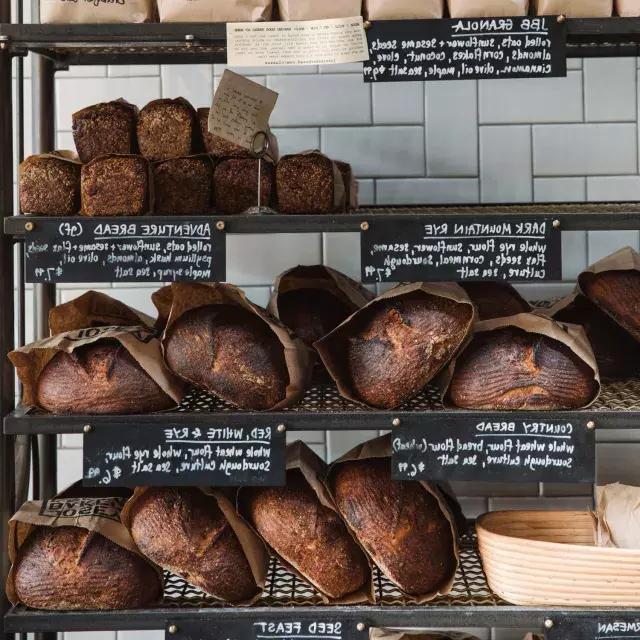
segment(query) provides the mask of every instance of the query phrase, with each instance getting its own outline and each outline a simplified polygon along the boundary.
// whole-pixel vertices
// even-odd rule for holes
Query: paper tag
[[[370,58],[362,16],[312,21],[257,23],[227,23],[227,45],[228,65],[237,67],[248,66],[305,65],[349,63],[365,61]]]
[[[255,133],[268,131],[269,119],[278,98],[277,93],[238,74],[225,70],[214,96],[212,106],[209,113],[208,126],[209,132],[246,149],[251,149]]]

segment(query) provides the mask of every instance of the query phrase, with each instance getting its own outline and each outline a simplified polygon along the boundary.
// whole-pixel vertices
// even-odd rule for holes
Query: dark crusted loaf
[[[153,164],[155,210],[157,214],[207,214],[211,208],[213,183],[213,165],[207,157],[188,157],[171,159]]]
[[[229,602],[238,602],[251,599],[257,593],[258,589],[249,564],[238,538],[214,498],[195,488],[167,488],[151,487],[141,495],[133,506],[130,516],[130,524],[132,537],[143,554],[163,568],[181,576],[188,582],[216,597]]]
[[[247,513],[254,527],[272,549],[289,564],[296,569],[322,592],[332,598],[340,598],[361,588],[369,576],[369,568],[363,552],[353,539],[337,513],[321,503],[299,469],[287,471],[286,487],[247,488],[243,502]]]
[[[208,128],[209,108],[199,108],[197,111],[201,134],[204,145],[205,151],[219,159],[233,157],[250,157],[250,151],[242,147],[209,132]]]
[[[171,327],[164,343],[165,360],[171,370],[186,381],[212,392],[242,408],[258,410],[270,409],[285,398],[289,378],[282,344],[267,324],[257,316],[242,308],[231,305],[210,305],[190,310],[179,317]]]
[[[362,545],[385,575],[408,594],[418,596],[430,593],[445,585],[456,570],[453,533],[449,522],[442,511],[436,499],[417,482],[397,482],[391,479],[391,465],[388,457],[357,461],[348,461],[337,465],[330,478],[331,486],[339,511]]]
[[[139,608],[151,605],[158,601],[162,594],[162,586],[160,577],[154,568],[141,557],[115,544],[100,534],[76,527],[39,527],[32,532],[19,550],[14,567],[14,581],[16,593],[20,601],[29,607],[39,609],[62,610],[98,610]]]
[[[216,167],[214,175],[215,209],[219,213],[225,215],[233,215],[242,213],[258,204],[258,160],[251,158],[229,158],[220,162]],[[261,178],[261,206],[267,206],[271,205],[273,177],[273,165],[265,159],[262,163]]]
[[[463,282],[459,283],[476,306],[478,320],[486,320],[525,313],[531,310],[530,306],[510,284],[506,283],[490,282]]]
[[[28,157],[20,167],[19,190],[20,209],[24,213],[51,216],[72,216],[77,214],[80,206],[80,165],[75,163],[51,156],[35,156]]]
[[[59,352],[50,360],[41,373],[37,382],[37,405],[55,414],[135,414],[165,410],[175,406],[174,402],[142,368],[122,345],[114,340],[103,340],[98,342],[80,347],[71,353]]]
[[[451,401],[458,407],[471,409],[494,410],[553,410],[581,408],[589,403],[598,392],[593,370],[564,344],[541,334],[530,333],[515,327],[506,327],[492,331],[478,333],[458,358],[449,391]]]

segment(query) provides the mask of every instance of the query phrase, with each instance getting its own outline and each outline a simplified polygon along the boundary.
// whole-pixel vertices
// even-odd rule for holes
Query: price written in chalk
[[[394,478],[401,480],[451,480],[592,482],[595,476],[595,437],[583,422],[545,417],[544,421],[535,417],[502,421],[475,421],[468,417],[451,417],[443,424],[426,430],[413,427],[404,427],[395,432],[392,440]]]
[[[284,484],[285,476],[284,450],[285,446],[284,434],[271,427],[252,428],[234,427],[169,427],[153,424],[131,426],[110,424],[106,426],[97,425],[84,438],[84,485],[89,486],[116,486],[133,487],[142,485],[163,486],[186,486],[195,485],[210,486],[269,485],[278,486]]]
[[[209,217],[182,218],[160,219],[153,223],[115,218],[107,222],[99,220],[45,220],[39,219],[25,237],[25,268],[27,281],[34,283],[111,282],[225,281],[225,234],[217,229]]]
[[[640,637],[640,617],[632,615],[624,616],[598,616],[590,615],[585,617],[573,618],[567,617],[559,618],[551,628],[545,631],[545,637],[549,640],[625,640],[623,639],[636,640]]]
[[[378,21],[367,32],[370,60],[364,64],[364,80],[370,82],[445,80],[499,78],[536,78],[566,76],[566,24],[552,16],[534,17],[434,20]]]
[[[561,235],[550,220],[502,220],[498,222],[478,222],[476,218],[457,218],[454,222],[443,221],[423,222],[412,220],[390,220],[372,221],[361,235],[362,281],[368,283],[384,282],[477,280],[542,281],[561,279]]]

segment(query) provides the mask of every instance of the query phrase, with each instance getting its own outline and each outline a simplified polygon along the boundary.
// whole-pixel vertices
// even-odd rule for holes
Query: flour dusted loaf
[[[458,357],[449,390],[449,396],[453,404],[461,408],[487,410],[553,410],[581,408],[590,403],[598,393],[598,387],[592,368],[566,345],[545,335],[526,331],[518,327],[508,326],[498,329],[477,333],[469,345]]]
[[[80,206],[80,164],[54,155],[45,154],[29,156],[20,166],[19,185],[19,194],[20,208],[23,213],[46,216],[72,216],[77,214]]]
[[[230,602],[240,602],[248,600],[255,596],[259,590],[239,539],[213,496],[206,494],[195,488],[169,488],[153,487],[145,490],[133,503],[127,517],[131,534],[137,546],[144,555],[163,568],[181,576],[188,582],[217,598]]]
[[[111,102],[95,104],[73,114],[72,119],[72,126],[73,136],[79,158],[84,164],[101,155],[120,154],[133,154],[137,152],[136,129],[137,107],[122,100],[117,100]]]
[[[233,305],[219,304],[199,307],[182,314],[170,327],[164,339],[164,354],[167,365],[175,374],[198,387],[203,388],[242,408],[258,410],[270,409],[285,398],[289,377],[282,344],[266,322],[246,309]]]
[[[13,584],[18,600],[30,608],[56,610],[89,610],[130,609],[144,607],[154,604],[162,595],[161,579],[155,569],[141,557],[112,542],[102,535],[82,528],[70,527],[39,527],[33,530],[19,549],[13,568]]]
[[[105,339],[98,342],[79,347],[71,353],[59,352],[46,364],[37,381],[36,401],[39,406],[55,414],[136,414],[170,409],[176,404],[142,368],[129,352],[117,340]]]
[[[215,208],[218,213],[225,215],[231,215],[240,214],[251,208],[256,207],[258,203],[258,160],[253,158],[232,157],[223,160],[216,165],[214,176]],[[273,182],[273,164],[268,161],[263,161],[261,172],[261,206],[270,206],[272,200]]]
[[[149,167],[147,161],[140,156],[132,155],[99,156],[81,168],[81,213],[85,216],[144,216],[149,210]]]
[[[250,521],[261,536],[276,553],[306,578],[321,592],[335,600],[359,590],[369,578],[369,567],[365,556],[336,512],[323,504],[308,483],[299,469],[290,469],[287,473],[286,486],[244,489],[242,502]]]
[[[330,489],[341,514],[363,547],[386,576],[408,595],[418,596],[434,592],[448,583],[455,572],[457,564],[454,535],[451,525],[435,497],[418,482],[395,482],[391,476],[390,458],[370,458],[362,460],[351,460],[337,463],[329,477]]]
[[[195,157],[174,158],[153,164],[154,198],[154,209],[157,214],[207,214],[211,208],[213,185],[213,166],[209,158],[205,156],[193,156]]]
[[[477,320],[485,320],[510,316],[531,311],[531,307],[509,283],[489,282],[461,282],[460,286],[464,289],[477,309]]]

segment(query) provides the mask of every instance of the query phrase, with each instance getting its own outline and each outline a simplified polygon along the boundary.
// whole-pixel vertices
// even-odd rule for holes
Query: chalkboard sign
[[[116,218],[110,219],[93,219],[77,218],[42,220],[33,223],[34,227],[25,234],[25,269],[27,282],[40,283],[115,282],[225,281],[225,234],[216,228],[216,222],[209,217],[186,218],[181,216],[147,219]]]
[[[400,427],[392,433],[393,458],[392,463],[393,475],[396,480],[433,480],[511,482],[561,482],[592,483],[595,479],[595,432],[587,428],[586,419],[582,421],[563,419],[561,413],[536,415],[517,416],[495,420],[483,419],[469,415],[447,416],[437,425]]]
[[[370,60],[363,65],[365,82],[375,82],[509,78],[530,78],[563,77],[567,75],[566,54],[566,24],[554,16],[532,17],[478,18],[422,20],[375,21],[367,32]]]
[[[203,618],[186,619],[177,621],[174,626],[170,621],[167,629],[166,640],[249,640],[366,640],[368,636],[368,629],[358,630],[357,623],[342,621],[330,614],[318,611],[314,614],[302,613],[293,610],[288,614],[276,613],[263,613],[244,617],[222,618],[218,620]]]
[[[97,425],[83,437],[83,485],[88,486],[134,487],[142,485],[163,486],[282,486],[285,482],[285,434],[278,431],[276,427],[245,428],[241,427],[222,427],[218,428],[170,426],[147,424],[139,425],[111,423],[107,425]]]
[[[545,639],[550,640],[622,640],[626,639],[633,640],[640,638],[640,615],[598,616],[593,614],[584,617],[568,618],[559,618],[555,621],[551,615],[553,625],[545,631]]]
[[[361,234],[361,251],[362,281],[368,283],[391,282],[494,280],[517,281],[537,281],[558,280],[562,279],[561,234],[550,219],[494,218],[487,222],[471,217],[431,221],[427,223],[415,220],[372,220]]]

